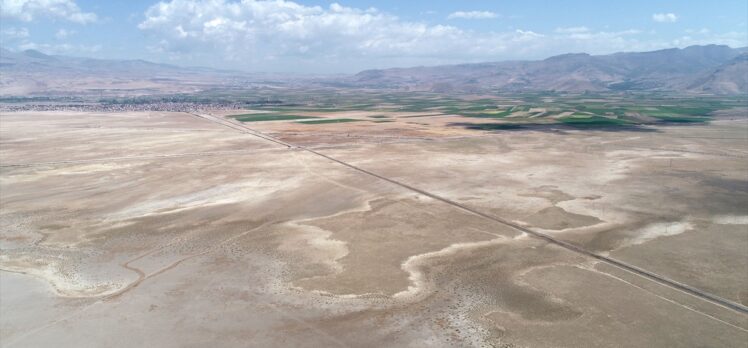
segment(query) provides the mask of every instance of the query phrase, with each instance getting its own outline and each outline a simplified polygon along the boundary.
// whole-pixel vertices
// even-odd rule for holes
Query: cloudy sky
[[[523,59],[538,59],[561,53],[582,52],[601,54],[622,51],[638,51],[712,43],[741,47],[748,46],[748,0],[692,1],[629,0],[625,1],[578,0],[574,1],[503,1],[453,1],[340,0],[336,2],[305,0],[170,0],[161,2],[142,0],[0,0],[0,42],[3,48],[13,50],[36,49],[46,53],[118,59],[143,59],[179,65],[196,65],[257,71],[320,73],[351,72],[369,68]]]

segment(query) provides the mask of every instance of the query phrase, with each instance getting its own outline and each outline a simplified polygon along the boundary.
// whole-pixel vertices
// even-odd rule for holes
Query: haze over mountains
[[[191,92],[222,86],[236,86],[247,80],[263,80],[263,74],[250,74],[245,72],[196,67],[181,67],[173,65],[155,63],[143,60],[118,60],[98,59],[45,54],[36,50],[17,52],[1,49],[0,54],[0,95],[22,96],[27,95],[60,95],[80,93],[85,94],[95,93],[102,94],[145,94]]]
[[[618,53],[607,55],[594,56],[584,53],[559,55],[539,61],[514,61],[460,65],[373,70],[364,71],[355,75],[351,82],[356,86],[420,89],[429,89],[437,91],[472,90],[490,89],[495,90],[518,91],[524,90],[589,91],[653,90],[686,91],[725,94],[745,93],[748,89],[748,57],[746,48],[734,49],[727,46],[710,45],[706,46],[693,46],[682,49],[677,48],[637,53]]]
[[[594,91],[667,91],[724,94],[748,93],[748,48],[737,49],[722,45],[709,45],[644,52],[620,53],[595,56],[583,53],[564,54],[537,61],[511,61],[441,66],[366,70],[354,75],[310,78],[306,76],[292,79],[285,75],[271,74],[260,74],[204,68],[188,68],[137,60],[108,60],[47,55],[33,50],[14,52],[3,49],[0,53],[0,95],[34,95],[96,92],[141,94],[156,93],[193,92],[208,88],[261,84],[322,86],[346,88],[368,88],[447,92],[510,91],[560,91],[571,92]]]

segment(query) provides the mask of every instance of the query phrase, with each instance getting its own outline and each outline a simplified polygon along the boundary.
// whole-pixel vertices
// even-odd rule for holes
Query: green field
[[[337,123],[356,122],[363,121],[356,119],[341,118],[339,119],[325,119],[315,120],[303,121],[299,121],[296,123],[309,124],[322,124]]]
[[[492,130],[518,130],[524,128],[529,125],[524,124],[504,123],[486,123],[482,124],[468,123],[462,124],[456,124],[457,126],[461,126],[465,127],[469,129],[478,130],[483,130],[487,131]]]
[[[239,115],[235,115],[229,116],[241,122],[249,122],[272,121],[286,120],[309,119],[318,118],[316,117],[292,115],[265,114],[264,114],[243,114]]]
[[[567,125],[584,127],[609,126],[631,125],[631,122],[619,119],[597,116],[582,117],[578,116],[572,116],[570,117],[564,117],[559,119],[560,122]]]
[[[511,109],[507,110],[484,110],[480,113],[461,113],[461,115],[465,117],[478,118],[502,118],[510,115],[514,110]]]
[[[659,116],[652,116],[657,118],[663,122],[678,123],[704,123],[709,121],[711,119],[708,117],[700,117],[678,116],[663,115]]]
[[[123,98],[99,101],[107,103],[129,103],[134,104],[158,101],[171,102],[195,102],[199,103],[232,102],[243,106],[248,113],[230,116],[242,122],[278,121],[289,120],[304,124],[319,124],[353,122],[350,118],[335,118],[335,112],[352,111],[368,111],[371,115],[359,121],[368,120],[372,122],[396,119],[449,115],[458,115],[466,120],[479,119],[511,120],[511,123],[531,126],[539,124],[555,124],[579,127],[607,127],[622,126],[635,127],[649,124],[653,125],[666,123],[679,124],[707,123],[712,120],[716,111],[745,106],[748,102],[748,96],[696,96],[663,92],[587,93],[543,92],[489,93],[478,98],[471,94],[422,92],[331,89],[258,89],[249,94],[230,91],[213,91],[196,96],[187,95]],[[327,120],[319,117],[304,116],[308,112],[329,112]],[[419,112],[427,115],[405,115],[389,116],[390,112]],[[250,114],[249,110],[267,112]],[[529,112],[534,109],[545,110]]]

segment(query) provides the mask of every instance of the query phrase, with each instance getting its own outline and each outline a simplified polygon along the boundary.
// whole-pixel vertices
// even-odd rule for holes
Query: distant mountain
[[[154,63],[142,60],[113,60],[73,57],[57,55],[48,55],[36,50],[27,50],[20,52],[13,52],[3,48],[0,52],[0,71],[8,73],[12,72],[41,73],[81,75],[97,74],[95,75],[113,76],[125,73],[133,77],[138,76],[155,77],[177,75],[182,76],[189,73],[198,74],[210,73],[215,74],[237,74],[237,72],[202,68],[188,68],[165,64]]]
[[[726,63],[712,70],[705,74],[700,78],[695,80],[688,88],[693,91],[717,94],[732,94],[747,93],[748,89],[748,53],[743,53]]]
[[[565,54],[538,61],[517,61],[426,67],[402,68],[363,71],[348,79],[347,83],[352,86],[374,88],[392,88],[443,92],[450,91],[492,90],[513,91],[535,91],[550,90],[575,92],[586,91],[652,90],[673,91],[688,91],[714,93],[746,93],[745,76],[745,60],[741,54],[746,48],[736,49],[720,45],[692,46],[682,49],[677,48],[646,52],[619,53],[595,56],[583,53]]]
[[[140,60],[122,60],[98,59],[45,54],[35,50],[15,52],[0,47],[0,95],[60,95],[83,94],[110,95],[136,95],[170,93],[192,93],[218,87],[250,87],[260,85],[274,85],[287,84],[290,80],[288,76],[275,74],[251,73],[239,71],[223,70],[200,67],[183,67]]]
[[[734,49],[720,44],[668,49],[649,52],[631,52],[606,55],[591,55],[584,53],[564,54],[537,61],[511,61],[424,67],[366,70],[357,74],[323,78],[319,77],[251,73],[195,67],[182,67],[139,60],[111,60],[49,55],[33,50],[14,52],[4,49],[0,49],[0,95],[65,95],[74,94],[129,95],[171,93],[192,93],[213,88],[244,88],[256,86],[334,87],[339,88],[369,88],[462,93],[496,91],[669,91],[720,94],[748,93],[748,48]]]

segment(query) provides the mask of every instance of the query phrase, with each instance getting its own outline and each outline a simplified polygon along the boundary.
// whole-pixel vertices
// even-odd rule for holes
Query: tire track
[[[595,253],[575,244],[567,242],[552,236],[517,224],[499,217],[488,214],[449,199],[426,191],[396,180],[386,177],[303,146],[296,146],[271,137],[251,128],[209,115],[200,115],[193,113],[188,114],[215,122],[242,132],[262,138],[287,147],[303,150],[354,170],[428,197],[484,218],[501,224],[576,253],[592,258],[641,277],[700,299],[744,314],[748,314],[748,307],[707,292],[679,282],[658,274],[613,258]]]
[[[130,291],[136,288],[145,281],[164,273],[178,266],[182,263],[189,260],[215,251],[224,245],[240,238],[248,234],[273,224],[274,222],[266,222],[248,230],[227,238],[203,251],[198,253],[188,255],[177,260],[149,274],[136,267],[130,266],[130,264],[171,246],[178,242],[173,240],[173,241],[145,252],[134,258],[120,265],[124,268],[134,272],[138,275],[137,279],[123,288],[114,293],[108,294],[99,298],[95,301],[74,312],[52,321],[46,324],[28,331],[3,345],[9,347],[17,344],[32,335],[63,322],[67,321],[97,305],[100,305],[120,297]],[[279,308],[275,304],[267,303],[268,307],[283,317],[293,321],[327,340],[333,345],[340,347],[350,347],[346,343],[329,334],[316,326],[303,319],[293,315]],[[24,274],[23,272],[13,272]]]

